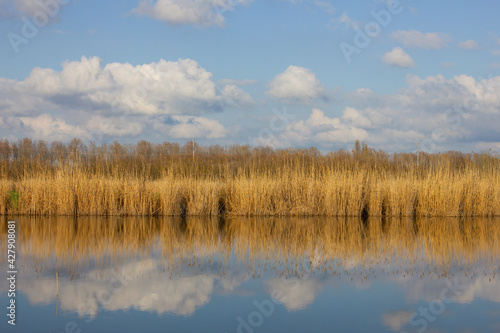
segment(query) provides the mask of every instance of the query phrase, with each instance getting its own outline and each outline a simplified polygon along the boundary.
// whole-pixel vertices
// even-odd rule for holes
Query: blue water
[[[255,271],[249,268],[247,263],[237,259],[235,253],[229,253],[229,263],[208,264],[209,257],[197,252],[199,266],[195,268],[185,264],[175,265],[152,247],[145,254],[133,256],[125,255],[107,267],[91,264],[79,269],[78,278],[68,270],[59,270],[56,282],[55,265],[57,254],[45,260],[53,265],[42,266],[27,264],[18,272],[16,303],[16,326],[9,325],[5,314],[0,322],[0,332],[45,332],[49,333],[74,332],[228,332],[415,332],[500,332],[500,285],[498,275],[500,266],[496,259],[485,264],[479,262],[468,271],[451,272],[454,276],[443,277],[438,274],[427,274],[422,277],[417,269],[411,274],[401,274],[395,269],[387,269],[388,265],[373,265],[368,274],[361,264],[342,267],[340,275],[329,270],[320,272],[307,267],[300,270],[300,276],[280,277],[276,269],[259,270],[260,277],[253,277]],[[0,303],[5,313],[9,300],[7,296],[8,285],[4,280],[0,285]],[[34,263],[33,254],[24,253],[21,262]]]

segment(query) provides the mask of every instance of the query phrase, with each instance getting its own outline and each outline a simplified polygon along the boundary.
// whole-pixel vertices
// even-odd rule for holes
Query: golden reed
[[[195,146],[196,156],[192,155],[192,142],[182,146],[170,143],[154,144],[142,141],[135,145],[84,145],[80,140],[74,140],[68,145],[25,139],[15,143],[0,140],[0,214],[43,216],[63,215],[80,216],[179,216],[194,215],[217,216],[378,216],[419,217],[426,216],[483,217],[500,216],[500,160],[496,153],[466,154],[454,152],[443,154],[389,154],[371,149],[357,143],[353,151],[339,151],[321,155],[316,149],[298,149],[274,150],[265,147],[233,146],[224,148],[219,146],[201,147]]]

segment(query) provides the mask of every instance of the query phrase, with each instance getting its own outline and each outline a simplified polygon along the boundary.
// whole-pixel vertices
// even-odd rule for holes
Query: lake
[[[0,332],[222,332],[487,332],[500,332],[500,219],[468,219],[442,218],[425,219],[371,218],[367,220],[339,218],[167,218],[13,217],[4,219],[0,230],[2,267],[7,267],[7,220],[16,220],[16,327],[7,323],[9,280],[0,280],[0,303],[3,309]]]

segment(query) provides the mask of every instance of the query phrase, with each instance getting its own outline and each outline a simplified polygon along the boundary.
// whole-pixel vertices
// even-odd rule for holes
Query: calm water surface
[[[459,220],[455,219],[371,219],[365,222],[355,219],[311,218],[233,218],[229,219],[171,218],[21,218],[17,219],[17,260],[16,327],[7,324],[8,284],[6,279],[0,280],[1,332],[240,332],[500,332],[500,219]],[[2,270],[7,271],[6,239],[7,223],[5,218],[0,229]]]

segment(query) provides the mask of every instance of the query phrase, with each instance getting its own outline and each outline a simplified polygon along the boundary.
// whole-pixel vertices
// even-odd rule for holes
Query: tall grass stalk
[[[0,141],[0,214],[95,216],[174,216],[197,215],[214,216],[222,214],[232,216],[396,216],[451,216],[458,217],[481,216],[500,216],[500,159],[496,153],[466,154],[454,152],[443,154],[420,154],[419,166],[415,154],[389,154],[358,145],[353,151],[340,151],[324,154],[314,149],[298,149],[276,150],[264,147],[234,146],[224,148],[219,146],[196,147],[196,157],[191,156],[192,142],[182,146],[169,143],[153,144],[142,141],[135,145],[84,145],[80,140],[74,140],[68,145],[25,139],[18,142]]]

